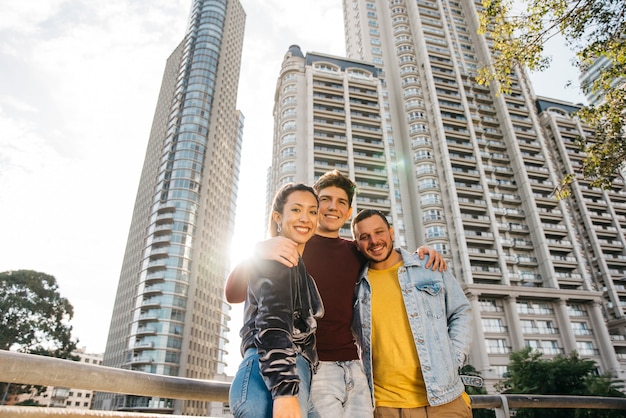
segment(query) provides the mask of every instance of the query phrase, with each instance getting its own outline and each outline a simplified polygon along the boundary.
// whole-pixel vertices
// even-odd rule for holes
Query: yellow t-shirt
[[[374,390],[376,406],[399,408],[414,408],[428,405],[426,390],[418,356],[403,301],[401,288],[397,277],[398,269],[403,266],[403,261],[386,270],[377,270],[369,269],[368,276],[372,291],[372,345]]]

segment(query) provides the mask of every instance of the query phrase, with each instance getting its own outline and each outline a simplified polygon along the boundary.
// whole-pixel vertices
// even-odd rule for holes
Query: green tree
[[[43,273],[27,270],[0,272],[0,349],[74,360],[79,360],[72,352],[76,349],[78,340],[73,340],[71,334],[72,328],[68,323],[73,316],[73,307],[66,298],[60,296],[56,280],[53,276]],[[2,384],[0,388],[3,395],[28,392],[34,387],[28,386],[11,385],[10,393],[7,384]]]
[[[550,360],[542,359],[542,354],[528,347],[520,351],[511,353],[508,371],[504,374],[504,379],[497,384],[496,388],[499,392],[515,394],[564,395],[625,397],[624,393],[620,391],[621,383],[607,374],[599,376],[595,373],[597,366],[594,360],[586,359],[581,359],[575,351],[568,356],[558,355]],[[623,416],[623,412],[610,410],[556,409],[519,409],[516,416],[522,418],[580,418],[584,417],[615,418]]]
[[[479,70],[478,81],[484,84],[495,82],[500,92],[509,93],[513,80],[512,75],[517,67],[526,67],[533,71],[543,71],[550,66],[551,59],[543,54],[546,41],[558,34],[562,35],[576,56],[575,65],[583,72],[597,59],[605,59],[608,65],[601,69],[596,81],[580,85],[583,92],[605,92],[603,104],[583,107],[577,114],[580,120],[595,130],[593,143],[582,137],[578,138],[580,149],[586,153],[582,173],[584,178],[590,180],[592,186],[610,188],[613,180],[626,163],[626,137],[625,133],[626,105],[626,88],[615,84],[619,80],[626,84],[626,15],[623,0],[482,0],[483,9],[480,13],[481,24],[480,31],[493,39],[494,59]],[[569,195],[569,186],[575,177],[565,176],[559,196],[563,197]]]

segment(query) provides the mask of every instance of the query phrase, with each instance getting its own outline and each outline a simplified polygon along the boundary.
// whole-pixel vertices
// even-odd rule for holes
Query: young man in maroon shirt
[[[307,243],[302,257],[308,271],[315,280],[324,305],[325,312],[324,317],[318,320],[316,336],[317,350],[320,362],[312,382],[309,418],[346,417],[371,417],[373,413],[369,388],[351,331],[352,305],[356,281],[362,268],[367,261],[357,249],[353,242],[340,237],[339,233],[352,214],[352,202],[356,187],[355,183],[336,169],[320,177],[313,187],[318,194],[319,199],[318,224],[316,233]],[[299,256],[294,241],[276,236],[257,245],[257,252],[260,257],[278,261],[289,267],[297,265]],[[244,301],[247,289],[247,276],[244,265],[240,265],[229,275],[225,288],[226,300],[232,304]],[[439,253],[426,247],[419,247],[419,254],[422,259],[425,253],[430,254],[428,268],[445,270],[446,264]]]

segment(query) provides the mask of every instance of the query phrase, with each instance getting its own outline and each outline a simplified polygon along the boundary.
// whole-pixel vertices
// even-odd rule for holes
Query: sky
[[[45,272],[56,277],[61,295],[74,306],[73,334],[90,353],[104,353],[112,309],[146,147],[166,60],[184,36],[191,0],[48,0],[28,1],[0,0],[0,209],[0,271],[25,269]],[[270,164],[273,121],[272,111],[275,86],[283,57],[291,44],[298,44],[304,53],[315,52],[344,56],[342,1],[338,0],[240,0],[247,15],[237,106],[245,116],[241,169],[232,262],[248,255],[256,242],[264,238],[265,171]],[[560,39],[549,42],[546,53],[554,58],[549,71],[530,75],[536,94],[577,103],[585,102],[577,87],[577,74],[570,64],[571,54]],[[240,359],[238,350],[241,305],[233,305],[227,373],[233,374]],[[568,80],[573,81],[573,87],[565,87]]]

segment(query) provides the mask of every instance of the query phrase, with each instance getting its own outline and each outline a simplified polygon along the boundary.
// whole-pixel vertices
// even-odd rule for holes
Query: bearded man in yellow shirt
[[[357,248],[369,259],[369,266],[364,269],[357,283],[353,320],[353,330],[375,405],[375,418],[449,418],[472,418],[470,400],[458,371],[462,367],[469,352],[472,317],[470,304],[456,279],[450,273],[427,270],[420,259],[407,251],[393,248],[393,230],[382,212],[368,209],[360,212],[352,221],[352,230]]]

